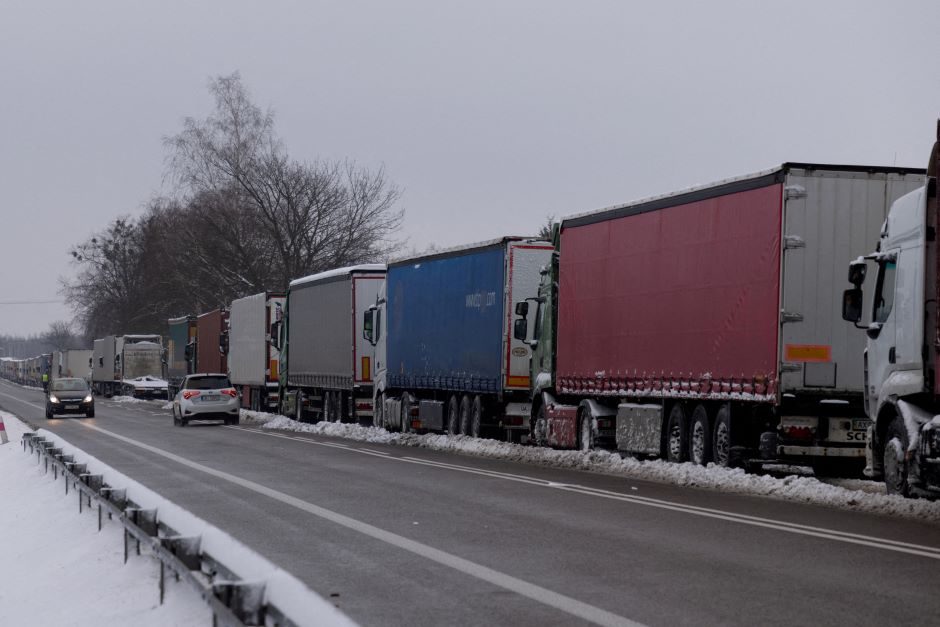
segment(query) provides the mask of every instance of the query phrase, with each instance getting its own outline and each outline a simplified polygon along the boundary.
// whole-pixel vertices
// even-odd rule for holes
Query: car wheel
[[[460,432],[460,418],[459,401],[457,395],[451,395],[448,400],[447,411],[447,433],[450,435],[458,435]]]
[[[906,497],[910,495],[910,488],[906,455],[909,443],[907,432],[902,417],[895,417],[888,428],[884,453],[884,475],[887,495],[898,495]]]
[[[731,428],[730,409],[729,405],[723,404],[719,409],[715,417],[712,442],[712,450],[714,462],[718,465],[724,467],[729,467],[732,465],[731,454]]]
[[[91,409],[86,412],[86,418],[94,418],[95,416],[95,410],[93,409]]]
[[[180,420],[178,417],[176,408],[175,405],[172,409],[173,424],[176,426],[180,426]]]
[[[666,436],[666,456],[668,461],[676,463],[687,461],[688,457],[688,448],[687,425],[686,415],[683,407],[679,402],[673,405],[668,418]]]
[[[45,411],[45,417],[48,419],[52,419],[54,416],[54,414],[48,406],[47,407]]]
[[[480,437],[481,426],[483,419],[483,402],[480,396],[476,395],[473,399],[470,420],[470,429],[469,434],[471,437],[478,438]]]
[[[712,435],[710,431],[710,422],[706,408],[700,404],[695,407],[691,419],[691,424],[689,436],[689,452],[690,460],[695,464],[704,466],[712,461]]]

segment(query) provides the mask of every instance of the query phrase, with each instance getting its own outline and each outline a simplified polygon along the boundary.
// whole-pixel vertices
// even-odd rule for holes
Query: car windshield
[[[58,392],[69,391],[86,391],[87,387],[85,381],[80,379],[61,379],[53,382],[51,389]]]
[[[185,389],[196,390],[210,390],[227,388],[231,387],[228,377],[222,376],[208,376],[188,379],[185,385]]]

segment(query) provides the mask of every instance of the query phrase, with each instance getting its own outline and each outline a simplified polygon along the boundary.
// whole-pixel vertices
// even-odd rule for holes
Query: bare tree
[[[54,350],[59,351],[70,349],[75,347],[78,339],[69,322],[60,320],[52,322],[47,330],[42,336],[43,342]]]

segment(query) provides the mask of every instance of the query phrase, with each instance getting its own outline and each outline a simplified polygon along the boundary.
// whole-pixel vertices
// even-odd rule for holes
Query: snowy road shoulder
[[[369,443],[416,447],[493,459],[522,462],[557,468],[584,470],[632,478],[753,496],[763,496],[802,503],[828,506],[854,511],[880,514],[927,522],[940,523],[940,502],[905,498],[872,492],[877,487],[873,482],[849,480],[827,483],[810,476],[795,476],[776,477],[766,474],[748,474],[742,469],[730,469],[714,466],[702,467],[690,463],[674,464],[660,460],[642,461],[607,451],[564,451],[461,436],[393,433],[379,428],[337,423],[299,423],[286,417],[242,410],[243,424],[258,426],[264,429],[318,434]]]
[[[76,500],[62,496],[61,484],[54,482],[51,474],[45,475],[35,459],[24,454],[18,442],[28,427],[12,416],[3,412],[2,417],[11,441],[0,447],[0,526],[4,533],[0,544],[0,625],[66,625],[87,626],[132,624],[138,627],[173,625],[205,625],[212,619],[209,609],[194,590],[182,585],[169,585],[164,605],[159,605],[158,590],[159,569],[157,562],[148,557],[134,558],[123,564],[123,530],[118,523],[106,523],[100,533],[97,529],[97,516],[88,509],[79,515]]]
[[[30,428],[12,416],[1,412],[10,433],[10,443],[0,447],[0,471],[7,480],[0,487],[0,529],[15,529],[21,536],[13,559],[0,561],[0,624],[67,624],[92,625],[113,624],[172,625],[207,624],[212,614],[195,590],[181,583],[171,587],[171,592],[187,599],[187,605],[174,607],[172,602],[158,606],[159,561],[151,557],[136,558],[123,565],[123,529],[117,522],[106,523],[100,535],[97,531],[97,515],[79,514],[75,499],[65,498],[58,482],[21,449],[20,438]],[[348,618],[290,574],[272,564],[225,533],[44,429],[38,433],[87,466],[88,473],[102,474],[106,484],[127,490],[127,498],[145,509],[156,509],[160,520],[184,536],[199,536],[201,552],[211,556],[243,580],[265,583],[265,598],[298,625],[353,625]],[[59,603],[60,585],[75,589],[72,609]],[[34,611],[36,604],[60,611],[38,619]],[[87,609],[88,622],[74,620],[75,608]],[[12,595],[6,581],[13,581],[24,587]],[[103,590],[101,582],[109,583]]]

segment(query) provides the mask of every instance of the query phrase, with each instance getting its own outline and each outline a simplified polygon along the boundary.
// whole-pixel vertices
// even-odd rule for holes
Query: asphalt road
[[[98,398],[95,418],[44,418],[42,392],[0,383],[0,407],[47,429],[224,530],[301,579],[321,595],[330,596],[353,619],[365,625],[517,625],[638,624],[653,625],[936,624],[940,617],[940,597],[933,588],[940,579],[940,528],[933,525],[812,506],[452,454],[239,427],[207,426],[174,427],[169,413],[157,403],[121,404]]]

